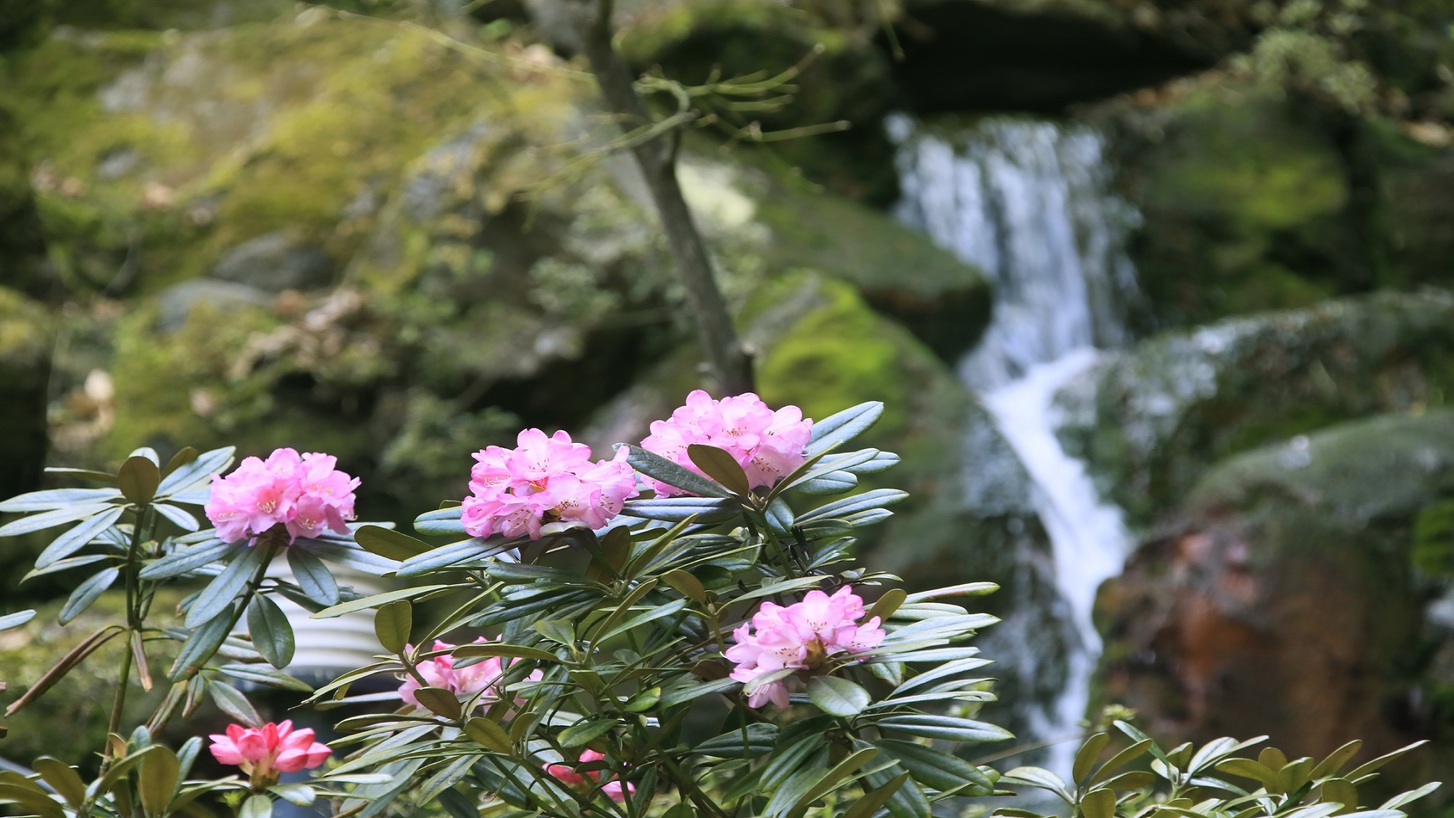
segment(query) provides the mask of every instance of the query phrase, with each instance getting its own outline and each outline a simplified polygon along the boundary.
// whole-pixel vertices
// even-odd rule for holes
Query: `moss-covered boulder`
[[[1429,685],[1424,606],[1427,598],[1410,564],[1413,522],[1454,470],[1454,413],[1445,409],[1351,421],[1313,434],[1286,439],[1222,461],[1207,471],[1178,507],[1178,522],[1140,548],[1123,575],[1102,587],[1097,618],[1107,644],[1102,666],[1104,700],[1134,707],[1145,729],[1170,741],[1203,741],[1222,735],[1267,734],[1291,756],[1321,756],[1354,737],[1367,740],[1375,752],[1448,731],[1430,722],[1420,704]],[[1446,772],[1423,770],[1417,778],[1441,778]]]
[[[1101,489],[1125,509],[1133,522],[1147,524],[1158,514],[1173,507],[1212,464],[1229,455],[1346,420],[1384,412],[1411,411],[1447,405],[1454,396],[1454,296],[1440,290],[1409,294],[1385,293],[1324,303],[1316,307],[1233,319],[1188,332],[1169,333],[1140,343],[1125,354],[1111,357],[1065,387],[1057,399],[1068,415],[1060,434],[1067,449],[1088,461]]]

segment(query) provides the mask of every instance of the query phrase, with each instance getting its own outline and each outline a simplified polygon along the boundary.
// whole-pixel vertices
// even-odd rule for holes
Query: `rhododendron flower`
[[[265,461],[249,456],[228,476],[213,475],[211,493],[204,510],[221,540],[231,542],[255,538],[278,525],[284,526],[291,544],[298,538],[317,537],[327,529],[342,534],[349,532],[345,522],[354,518],[354,490],[361,481],[335,469],[336,458],[322,453],[300,454],[292,448],[279,448]]]
[[[416,669],[431,687],[446,689],[458,695],[470,697],[479,694],[477,704],[488,704],[500,701],[505,695],[499,684],[509,664],[500,657],[491,657],[467,666],[455,668],[455,656],[445,654],[418,663]],[[413,675],[407,675],[398,691],[402,700],[416,707],[421,706],[414,693],[422,686]],[[456,645],[436,639],[432,650],[439,651],[452,649]],[[525,679],[537,681],[542,678],[541,672],[535,669]],[[475,643],[487,643],[488,639],[481,637]]]
[[[583,773],[577,772],[574,766],[562,763],[546,765],[545,772],[568,786],[582,788],[588,787],[594,789],[599,783],[599,790],[609,798],[618,803],[623,803],[628,795],[634,792],[634,784],[612,779],[600,784],[601,770],[591,770]],[[586,750],[578,757],[578,765],[605,760],[604,754],[591,750]]]
[[[249,774],[255,784],[264,785],[275,783],[279,774],[314,768],[322,764],[332,751],[328,746],[315,741],[313,729],[293,730],[291,720],[286,720],[279,723],[268,723],[259,728],[246,728],[237,724],[228,725],[225,734],[212,734],[210,750],[215,759],[222,764],[236,765]]]
[[[725,652],[726,658],[738,664],[731,674],[732,679],[746,683],[766,674],[787,668],[805,671],[818,670],[835,654],[856,654],[878,646],[886,636],[877,616],[860,625],[856,621],[865,615],[864,601],[845,586],[831,596],[817,590],[809,591],[802,601],[785,607],[765,601],[750,621],[734,630],[734,645]],[[788,707],[790,677],[759,686],[749,696],[749,706],[756,708],[770,701],[780,707]]]
[[[542,524],[554,522],[575,522],[597,530],[621,512],[625,500],[638,495],[634,471],[626,461],[629,452],[623,447],[612,460],[592,461],[590,447],[572,442],[569,434],[561,430],[548,437],[540,429],[528,429],[519,433],[515,450],[492,445],[474,454],[477,464],[471,469],[470,496],[463,500],[462,520],[469,535],[483,538],[499,532],[510,538],[527,533],[533,540],[540,537]]]
[[[642,441],[642,447],[702,475],[702,471],[688,457],[687,447],[692,444],[706,444],[726,450],[746,472],[750,488],[770,487],[805,461],[804,450],[810,439],[813,420],[803,418],[801,410],[793,405],[772,411],[754,392],[715,400],[702,390],[696,390],[688,395],[685,405],[675,410],[669,420],[652,422],[649,436]],[[647,477],[647,483],[661,496],[685,493],[680,489]]]

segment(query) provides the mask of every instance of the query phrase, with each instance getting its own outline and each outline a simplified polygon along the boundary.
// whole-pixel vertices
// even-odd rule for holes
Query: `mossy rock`
[[[1370,259],[1364,248],[1352,245],[1355,234],[1349,210],[1350,196],[1342,154],[1320,120],[1268,89],[1215,87],[1196,90],[1169,106],[1133,115],[1132,136],[1119,144],[1124,154],[1123,185],[1145,220],[1129,246],[1151,314],[1159,326],[1187,326],[1242,313],[1307,306],[1332,295],[1368,288]]]
[[[1309,435],[1281,440],[1215,463],[1188,492],[1172,526],[1141,547],[1122,577],[1110,581],[1100,596],[1098,621],[1107,640],[1103,696],[1136,709],[1144,728],[1173,741],[1204,741],[1221,735],[1267,734],[1290,755],[1320,757],[1353,737],[1367,740],[1369,756],[1430,736],[1445,744],[1419,756],[1418,767],[1390,768],[1391,787],[1448,775],[1447,726],[1425,722],[1416,703],[1430,677],[1424,604],[1429,600],[1410,566],[1412,523],[1436,496],[1454,465],[1454,411],[1439,409],[1422,413],[1385,415],[1335,425]]]
[[[1450,404],[1454,389],[1454,296],[1437,290],[1413,294],[1384,293],[1329,302],[1317,307],[1234,319],[1189,332],[1169,333],[1149,340],[1097,366],[1064,389],[1056,399],[1069,415],[1060,435],[1068,450],[1087,460],[1101,489],[1125,509],[1131,521],[1143,525],[1173,508],[1213,461],[1268,443],[1308,433],[1334,423],[1384,412],[1416,411]]]

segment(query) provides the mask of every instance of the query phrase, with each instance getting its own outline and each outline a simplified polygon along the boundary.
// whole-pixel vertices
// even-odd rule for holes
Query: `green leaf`
[[[1103,781],[1116,770],[1145,754],[1152,744],[1151,739],[1142,739],[1120,751],[1097,770],[1092,783]]]
[[[1027,766],[1022,766],[1011,770],[1004,774],[1000,780],[1001,784],[1017,784],[1046,790],[1055,794],[1070,804],[1074,801],[1068,784],[1056,774],[1043,768]]]
[[[1276,789],[1277,773],[1270,768],[1260,762],[1245,758],[1229,758],[1216,763],[1216,769],[1228,774],[1256,781],[1271,792]]]
[[[269,792],[276,795],[292,804],[300,806],[311,806],[316,800],[318,794],[312,786],[302,783],[286,783],[271,786],[267,788]]]
[[[365,550],[383,557],[401,562],[428,551],[432,548],[429,544],[396,530],[375,525],[363,525],[354,532],[355,541]]]
[[[241,692],[230,685],[215,679],[210,679],[207,684],[207,692],[219,709],[238,721],[253,727],[262,727],[263,721],[253,706]]]
[[[739,684],[735,679],[726,678],[679,687],[675,687],[663,694],[659,703],[660,707],[667,708],[691,701],[702,696],[718,693],[728,690]]]
[[[287,667],[293,660],[295,649],[294,633],[285,613],[275,602],[266,595],[258,594],[253,597],[246,612],[246,616],[249,632],[253,645],[268,663],[279,669]]]
[[[459,645],[450,651],[455,656],[459,658],[492,657],[508,657],[555,663],[560,661],[556,655],[542,649],[499,642],[487,642],[485,643],[468,643]]]
[[[863,512],[881,508],[901,502],[909,496],[907,492],[893,489],[876,489],[826,504],[802,515],[799,520],[803,523],[830,518],[845,518]]]
[[[35,617],[36,611],[31,608],[2,616],[0,616],[0,631],[11,629],[25,624]]]
[[[238,818],[272,818],[272,800],[267,794],[253,794],[244,801],[238,814]]]
[[[299,548],[286,548],[289,567],[296,581],[307,597],[324,606],[336,605],[339,600],[339,591],[337,583],[331,572],[318,557],[306,550]]]
[[[557,740],[561,747],[569,749],[582,746],[614,729],[620,723],[615,719],[608,719],[585,720],[578,722],[560,733]]]
[[[837,677],[819,675],[810,679],[807,686],[807,692],[810,699],[818,708],[831,715],[846,718],[858,715],[872,701],[868,691],[850,680]]]
[[[466,736],[480,745],[496,752],[507,755],[513,755],[513,746],[508,734],[499,724],[484,718],[472,718],[464,725],[463,730]]]
[[[143,568],[139,574],[141,579],[155,581],[182,575],[216,561],[233,551],[248,547],[245,542],[228,543],[215,539],[211,539],[186,548],[177,548]]]
[[[876,748],[868,747],[856,751],[844,759],[820,778],[808,791],[798,798],[789,811],[789,815],[798,815],[815,801],[846,783],[862,766],[879,754]]]
[[[1347,762],[1361,749],[1363,742],[1356,739],[1346,743],[1331,753],[1315,766],[1311,774],[1311,778],[1318,779],[1338,773]]]
[[[533,628],[545,638],[562,645],[570,646],[575,644],[576,639],[574,629],[570,621],[556,619],[554,620],[544,620],[533,623]]]
[[[776,536],[784,538],[791,537],[795,521],[794,514],[786,501],[779,497],[772,500],[768,505],[765,511],[765,516],[771,530]]]
[[[1077,782],[1085,780],[1109,742],[1109,735],[1103,732],[1090,735],[1077,751],[1073,765],[1072,780]]]
[[[1349,811],[1355,810],[1360,806],[1357,788],[1346,779],[1338,778],[1332,778],[1322,782],[1319,786],[1321,793],[1321,801],[1328,802],[1335,802],[1343,805]]]
[[[157,495],[167,497],[204,483],[210,479],[211,475],[225,472],[233,460],[235,452],[235,447],[228,446],[203,453],[187,463],[178,463],[178,458],[182,456],[182,451],[170,461],[167,467],[165,476],[157,488]]]
[[[889,801],[894,794],[902,787],[909,777],[909,773],[902,773],[883,784],[867,791],[843,814],[842,818],[870,818]]]
[[[682,569],[674,569],[662,575],[661,580],[699,604],[705,604],[707,600],[707,593],[701,582],[693,575]]]
[[[896,787],[886,804],[888,810],[894,818],[930,818],[931,813],[930,805],[921,788],[914,781],[906,780],[902,784]],[[906,773],[896,778],[892,769],[873,771],[865,775],[865,782],[876,788],[883,788],[891,785],[893,781],[906,778]]]
[[[967,786],[972,786],[984,791],[964,794],[987,794],[994,789],[993,782],[976,766],[950,753],[940,751],[918,743],[889,739],[879,739],[873,743],[884,753],[898,761],[900,765],[910,773],[915,780],[942,792],[954,791]]]
[[[178,506],[162,502],[153,502],[151,506],[153,510],[170,521],[178,527],[187,532],[196,532],[200,530],[200,525],[194,514]]]
[[[877,401],[870,401],[848,408],[822,420],[816,421],[813,426],[810,441],[805,453],[811,455],[831,450],[852,439],[868,429],[877,421],[884,411],[884,403]]]
[[[1401,810],[1404,806],[1435,791],[1441,786],[1441,782],[1429,782],[1414,790],[1402,793],[1391,798],[1379,807],[1380,810]]]
[[[77,520],[88,518],[108,510],[122,508],[108,503],[89,503],[64,507],[24,517],[0,527],[0,537],[13,536],[51,528]]]
[[[903,603],[906,598],[906,593],[900,588],[891,588],[883,593],[867,612],[865,616],[865,621],[877,617],[881,622],[886,622]]]
[[[309,693],[313,692],[313,687],[307,683],[268,666],[263,665],[229,664],[218,668],[219,672],[235,679],[253,684],[260,684],[278,688]]]
[[[971,582],[909,594],[906,598],[906,604],[915,604],[946,597],[981,596],[993,593],[999,590],[999,585],[992,582]]]
[[[638,446],[630,446],[627,460],[630,465],[643,474],[674,487],[705,497],[731,498],[732,494],[729,490],[674,462]]]
[[[1116,802],[1115,793],[1108,789],[1098,789],[1086,794],[1081,798],[1079,806],[1081,815],[1085,818],[1114,818]]]
[[[439,509],[419,515],[414,522],[414,529],[420,534],[427,536],[458,536],[467,534],[462,518],[462,507],[457,505]]]
[[[265,566],[268,553],[266,548],[248,547],[234,554],[233,558],[195,599],[187,613],[185,624],[190,629],[211,620],[221,611],[230,606]]]
[[[688,444],[687,449],[688,457],[703,473],[740,497],[745,498],[750,494],[749,482],[745,471],[732,455],[718,447],[702,444]]]
[[[642,500],[630,500],[623,505],[623,514],[643,519],[674,523],[690,520],[703,524],[712,524],[734,519],[742,513],[741,503],[731,498],[706,497],[670,497]]]
[[[377,610],[374,620],[374,629],[381,646],[390,653],[400,654],[405,650],[412,632],[412,604],[406,600],[398,600],[384,605]]]
[[[653,687],[639,692],[628,701],[623,707],[626,712],[639,713],[648,711],[655,707],[661,699],[661,687]]]
[[[157,750],[152,752],[141,762],[136,782],[136,788],[147,818],[159,818],[167,813],[167,808],[176,792],[179,779],[180,765],[177,756],[164,746],[158,746]]]
[[[36,568],[46,568],[67,557],[84,547],[117,522],[124,512],[125,508],[117,506],[106,507],[94,516],[82,521],[55,539],[37,557],[35,562]]]
[[[318,619],[331,618],[378,607],[397,600],[415,598],[436,592],[452,589],[454,585],[436,584],[399,589],[364,597],[333,606],[313,614],[311,618]]]
[[[88,505],[103,504],[115,499],[120,499],[118,492],[112,488],[64,488],[30,492],[0,502],[0,512],[7,513],[41,511],[64,508],[75,504]]]
[[[474,562],[510,550],[512,541],[495,539],[489,541],[473,539],[447,544],[410,558],[401,563],[395,573],[399,576],[405,578],[430,574],[466,563]]]
[[[84,802],[86,785],[75,768],[55,758],[43,756],[36,759],[31,766],[71,807],[78,807]]]
[[[192,631],[182,646],[174,663],[168,674],[169,680],[176,681],[194,676],[216,652],[226,639],[232,623],[231,611],[226,608],[205,623]]]
[[[416,700],[427,709],[448,719],[457,720],[462,714],[462,707],[456,695],[449,690],[430,686],[431,687],[422,687],[414,691]]]
[[[803,494],[812,495],[832,495],[844,493],[857,487],[859,480],[853,473],[845,471],[832,471],[818,477],[804,479],[789,488]]]
[[[45,818],[63,818],[65,814],[61,806],[39,787],[32,789],[19,784],[12,779],[7,779],[4,783],[0,783],[0,803],[8,802],[15,803],[32,811],[31,814]]]
[[[58,615],[58,622],[62,625],[66,625],[91,606],[97,598],[113,584],[120,575],[119,569],[112,567],[102,570],[83,581],[69,597]]]
[[[160,472],[160,477],[165,477],[182,467],[197,460],[199,453],[195,447],[189,446],[184,446],[171,457],[166,465]]]
[[[1428,743],[1427,740],[1421,740],[1364,763],[1344,777],[1354,780],[1377,770],[1389,762],[1411,751]]]
[[[699,743],[692,749],[695,754],[721,758],[744,758],[751,759],[767,755],[774,750],[779,731],[775,724],[763,723],[751,723],[740,729],[736,729]]]
[[[151,459],[140,456],[132,456],[123,463],[117,475],[117,484],[123,496],[130,502],[138,507],[150,504],[154,497],[161,480],[160,472],[156,463]]]

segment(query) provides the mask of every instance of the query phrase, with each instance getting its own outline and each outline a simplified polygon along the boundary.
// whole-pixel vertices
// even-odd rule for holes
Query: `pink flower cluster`
[[[733,632],[735,644],[726,651],[725,657],[737,664],[730,677],[744,683],[785,668],[808,671],[818,670],[832,655],[858,653],[878,646],[886,636],[877,616],[860,625],[856,621],[865,615],[864,601],[845,586],[831,596],[817,590],[809,591],[802,601],[785,607],[765,601],[749,623],[745,623]],[[770,701],[780,707],[788,707],[790,677],[759,686],[749,696],[749,706],[756,708]]]
[[[581,773],[577,772],[573,766],[562,763],[546,765],[547,773],[568,786],[581,787],[588,785],[593,789],[600,781],[600,770],[592,770]],[[609,780],[599,786],[601,792],[617,803],[623,803],[628,795],[634,793],[634,785],[616,780]],[[605,760],[605,754],[591,750],[586,750],[579,756],[578,765]]]
[[[528,429],[519,433],[515,450],[492,445],[474,454],[477,463],[471,470],[470,495],[463,500],[463,519],[467,533],[482,538],[498,532],[510,538],[524,534],[539,540],[542,523],[561,521],[577,522],[596,530],[621,512],[624,501],[638,494],[634,471],[626,461],[628,450],[621,448],[614,459],[592,462],[590,447],[572,442],[569,434],[560,430],[548,438],[540,429]]]
[[[476,701],[483,705],[500,701],[505,695],[498,685],[509,665],[499,657],[490,657],[462,668],[454,668],[454,656],[447,654],[417,663],[417,670],[429,686],[448,690],[458,695],[470,697],[480,694]],[[407,675],[399,690],[399,695],[403,701],[416,707],[421,706],[414,693],[422,687],[413,675]],[[433,645],[433,650],[442,651],[454,648],[454,644],[436,640]],[[543,677],[537,669],[527,676],[527,680],[539,680]],[[488,639],[481,637],[475,643],[487,643]]]
[[[311,538],[329,530],[342,534],[349,530],[344,522],[354,518],[354,490],[361,481],[335,469],[336,458],[322,453],[300,454],[292,448],[279,448],[265,461],[249,456],[228,476],[213,475],[210,497],[204,509],[222,541],[233,542],[248,538],[253,540],[279,523],[285,527],[291,543],[300,537]]]
[[[754,392],[715,400],[702,390],[696,390],[688,395],[685,405],[675,410],[669,420],[652,422],[649,436],[642,441],[642,448],[660,455],[698,473],[702,473],[688,457],[687,447],[692,444],[706,444],[726,450],[745,470],[750,488],[769,487],[802,464],[812,428],[812,420],[803,418],[801,410],[791,404],[773,412]],[[681,489],[653,480],[647,479],[658,495],[665,496],[684,493]]]
[[[278,724],[268,723],[259,728],[246,728],[237,724],[228,725],[225,734],[212,734],[210,750],[215,759],[222,764],[236,765],[251,776],[255,784],[275,784],[279,773],[288,773],[319,767],[333,751],[326,745],[315,741],[313,729],[292,730],[292,721],[286,720]]]

